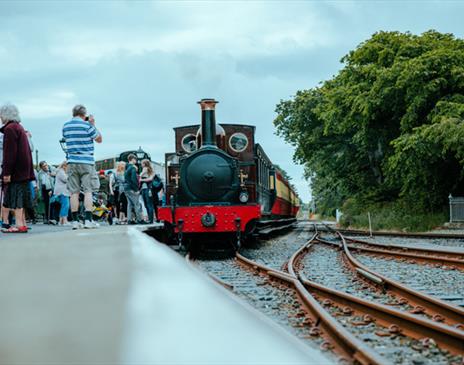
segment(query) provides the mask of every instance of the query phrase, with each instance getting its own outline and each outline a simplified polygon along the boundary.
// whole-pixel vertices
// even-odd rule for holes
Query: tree
[[[424,209],[432,209],[444,203],[449,192],[464,193],[463,175],[464,157],[463,137],[464,99],[464,41],[449,34],[428,31],[419,36],[401,32],[378,32],[343,58],[344,67],[336,76],[315,88],[298,92],[291,100],[281,101],[276,108],[277,116],[274,122],[277,129],[277,134],[296,147],[294,161],[305,165],[306,178],[311,178],[311,185],[316,202],[326,212],[341,206],[348,197],[361,201],[393,201],[400,199],[411,202]]]

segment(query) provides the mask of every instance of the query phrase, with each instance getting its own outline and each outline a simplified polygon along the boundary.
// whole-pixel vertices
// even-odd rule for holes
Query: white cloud
[[[71,27],[50,39],[49,50],[52,56],[71,62],[94,64],[104,57],[113,57],[123,53],[138,55],[148,52],[157,51],[172,53],[194,52],[199,53],[227,53],[235,57],[244,57],[248,55],[273,54],[300,47],[307,48],[330,44],[333,42],[329,23],[318,16],[316,8],[304,3],[289,3],[283,13],[280,5],[261,3],[240,3],[241,7],[234,3],[210,3],[207,7],[204,2],[197,4],[162,4],[153,15],[149,22],[146,18],[145,27],[125,27],[123,23],[123,14],[118,14],[109,26],[84,26],[77,32]],[[168,26],[164,29],[156,26],[160,16],[174,18],[189,19],[180,25],[176,21],[174,26]]]
[[[76,103],[76,96],[72,91],[60,90],[58,91],[40,93],[40,96],[36,96],[17,101],[18,108],[19,108],[21,112],[22,118],[29,119],[42,119],[69,116],[72,105]]]
[[[96,148],[97,156],[115,155],[122,150],[144,147],[159,161],[173,146],[172,127],[199,121],[199,113],[196,101],[202,97],[214,97],[220,100],[217,120],[222,121],[257,125],[257,141],[263,145],[273,161],[288,171],[305,202],[309,199],[307,184],[302,178],[302,167],[293,165],[291,148],[273,134],[274,107],[281,98],[287,99],[298,90],[312,87],[337,72],[339,58],[379,29],[420,32],[432,28],[462,36],[461,17],[464,4],[456,2],[357,2],[335,1],[326,2],[284,1],[190,1],[163,2],[131,1],[65,1],[0,1],[0,103],[8,101],[18,104],[26,127],[31,130],[41,158],[58,163],[63,157],[58,143],[63,123],[70,117],[71,106],[80,101],[97,115],[97,123],[104,135],[104,143]]]

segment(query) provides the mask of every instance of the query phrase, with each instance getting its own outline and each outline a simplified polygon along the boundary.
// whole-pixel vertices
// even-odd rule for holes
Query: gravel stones
[[[311,224],[300,223],[297,229],[295,229],[288,234],[264,241],[260,241],[250,247],[244,247],[241,252],[246,257],[250,259],[263,264],[269,267],[277,270],[286,271],[285,265],[295,251],[307,242],[313,234],[312,230],[315,227]]]
[[[452,304],[464,306],[464,272],[453,270],[444,270],[440,268],[429,265],[423,265],[390,259],[387,259],[369,254],[355,254],[355,257],[362,263],[372,268],[379,273],[404,284],[414,289],[450,302]]]
[[[413,308],[406,304],[400,304],[394,296],[382,293],[374,287],[370,286],[363,280],[357,277],[349,267],[344,264],[341,251],[321,244],[314,244],[302,261],[304,268],[302,272],[308,279],[328,287],[348,293],[370,301],[375,301],[387,305],[393,305],[396,309],[401,309],[406,311]]]
[[[366,322],[363,317],[352,313],[336,305],[324,306],[339,322],[351,332],[380,354],[393,363],[398,364],[406,363],[411,364],[448,364],[462,361],[462,357],[450,355],[447,351],[438,348],[434,342],[428,343],[426,348],[421,342],[402,335],[372,322]],[[384,294],[367,285],[356,277],[343,261],[342,253],[337,249],[319,244],[315,244],[302,260],[304,267],[302,271],[307,278],[320,284],[372,301],[395,306],[395,308],[407,311],[412,308],[407,305],[398,303],[395,297],[388,294]]]
[[[320,336],[313,336],[311,330],[312,324],[298,300],[295,291],[287,286],[276,281],[270,280],[264,276],[248,270],[241,266],[233,259],[225,260],[200,260],[195,263],[203,270],[214,275],[220,279],[234,287],[233,292],[241,298],[282,326],[313,348],[317,348],[322,344],[323,340]]]
[[[370,323],[364,326],[354,326],[350,323],[362,320],[362,317],[354,315],[347,316],[341,312],[340,308],[332,306],[329,310],[332,315],[345,327],[358,338],[374,349],[378,353],[393,363],[398,364],[410,364],[422,361],[427,364],[449,364],[460,360],[460,357],[452,356],[446,351],[442,351],[434,344],[426,350],[422,345],[421,342],[399,334],[392,334],[384,328],[374,323]]]

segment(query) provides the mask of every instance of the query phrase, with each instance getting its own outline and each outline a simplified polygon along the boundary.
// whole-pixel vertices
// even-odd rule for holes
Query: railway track
[[[417,248],[419,249],[427,247],[433,249],[437,246],[443,246],[443,251],[453,251],[455,247],[460,254],[464,254],[464,234],[450,234],[428,233],[417,233],[391,232],[373,231],[371,236],[370,232],[361,230],[348,230],[338,229],[336,230],[331,226],[327,224],[319,224],[319,231],[324,232],[334,233],[338,232],[344,235],[347,240],[357,240],[376,244],[377,243],[381,243],[389,245],[410,247],[412,249]]]
[[[455,251],[460,253],[464,253],[464,239],[444,238],[432,238],[428,239],[403,237],[383,236],[368,237],[364,236],[344,236],[348,239],[362,240],[362,241],[376,244],[377,243],[395,246],[403,246],[411,249],[422,248],[440,249],[444,251]]]
[[[363,339],[376,350],[391,361],[397,363],[417,363],[423,360],[421,353],[430,347],[430,339],[433,339],[432,343],[437,343],[440,347],[433,346],[433,355],[428,356],[436,363],[449,363],[462,361],[462,355],[464,351],[464,332],[452,327],[410,314],[404,305],[398,309],[382,303],[382,299],[388,301],[392,299],[386,294],[375,295],[371,288],[358,281],[352,281],[353,276],[349,269],[343,271],[343,259],[337,250],[329,246],[322,246],[312,241],[295,253],[289,264],[290,273],[295,274],[312,295],[327,308],[330,312],[335,317],[354,334]],[[457,356],[450,356],[446,351],[450,351]]]
[[[383,359],[360,340],[350,335],[350,333],[322,307],[320,303],[312,297],[295,275],[291,273],[279,270],[273,269],[263,264],[249,259],[237,252],[236,258],[239,263],[249,269],[266,276],[271,280],[274,280],[282,283],[288,287],[292,288],[300,302],[304,307],[305,320],[303,322],[309,329],[309,338],[318,339],[320,344],[320,348],[325,351],[333,351],[340,357],[339,361],[348,363],[355,362],[362,364],[387,364],[388,362]],[[310,240],[314,239],[316,234]]]
[[[309,276],[308,272],[314,271],[308,258],[318,253],[314,250],[326,250],[339,257],[338,265],[326,257],[319,261],[327,264],[319,277],[328,277],[328,271],[342,267],[340,260],[341,244],[316,244],[318,229],[318,225],[304,227],[284,240],[252,249],[244,250],[244,254],[237,254],[236,259],[218,262],[199,263],[200,268],[208,272],[212,272],[218,281],[243,297],[272,317],[276,316],[281,324],[296,326],[299,338],[319,345],[323,349],[332,351],[344,361],[365,364],[378,364],[412,362],[418,364],[431,359],[436,363],[462,363],[464,332],[457,328],[452,328],[452,324],[459,326],[463,317],[448,317],[448,313],[428,312],[429,308],[424,312],[436,320],[419,315],[423,312],[416,302],[399,298],[398,294],[379,291],[373,283],[358,279],[359,271],[346,270],[345,281],[356,285],[347,285],[344,290],[332,287],[322,280]],[[304,234],[309,235],[311,229],[314,233],[309,241],[301,245]],[[291,298],[291,302],[275,303],[274,298]],[[271,312],[270,308],[278,309],[279,315]],[[266,295],[260,296],[261,291],[256,288],[263,289]],[[291,318],[301,319],[292,323]],[[283,321],[282,312],[288,320]],[[413,314],[408,311],[418,312]]]
[[[241,298],[285,328],[313,348],[324,347],[324,339],[319,336],[315,336],[311,330],[310,321],[301,303],[295,290],[290,286],[283,282],[274,279],[268,275],[253,268],[244,266],[240,261],[235,258],[221,260],[204,260],[198,259],[193,262],[202,270],[213,276],[214,280],[225,286],[229,289],[232,288],[234,293]],[[328,363],[333,355],[329,355]]]
[[[442,233],[430,233],[408,232],[400,232],[378,231],[373,231],[372,235],[376,236],[395,237],[411,238],[430,239],[460,239],[464,240],[464,234]],[[346,236],[370,236],[371,234],[370,232],[365,230],[343,229],[338,229],[337,231]]]
[[[341,243],[320,239],[318,241],[324,244],[336,247],[342,250],[344,261],[352,271],[362,278],[371,285],[375,286],[380,290],[387,292],[396,298],[398,303],[402,303],[412,307],[411,312],[415,314],[423,314],[437,321],[443,322],[449,325],[463,328],[464,320],[464,309],[463,309],[420,291],[416,290],[386,276],[365,265],[355,258],[350,248],[347,244],[344,236],[340,234]]]
[[[349,249],[357,251],[396,257],[402,259],[408,259],[414,262],[429,264],[437,266],[445,266],[443,268],[464,270],[464,252],[456,251],[445,249],[439,247],[435,248],[427,247],[411,247],[406,245],[396,244],[387,244],[367,241],[346,237],[345,240],[351,244],[348,244]]]

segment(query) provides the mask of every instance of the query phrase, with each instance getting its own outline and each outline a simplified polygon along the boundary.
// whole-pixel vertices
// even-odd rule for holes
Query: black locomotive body
[[[267,222],[276,221],[287,223],[295,219],[296,210],[296,193],[284,190],[291,190],[288,184],[282,183],[281,176],[276,170],[260,145],[255,143],[255,126],[231,124],[215,124],[215,106],[217,102],[213,99],[204,99],[199,102],[202,108],[201,125],[192,125],[175,128],[176,152],[166,154],[167,205],[159,209],[159,215],[166,227],[180,240],[187,235],[191,237],[197,234],[212,233],[233,235],[238,242],[248,235],[254,232],[263,220]],[[280,210],[282,203],[279,193],[286,195],[291,209]],[[289,199],[290,195],[295,198],[293,202]]]

